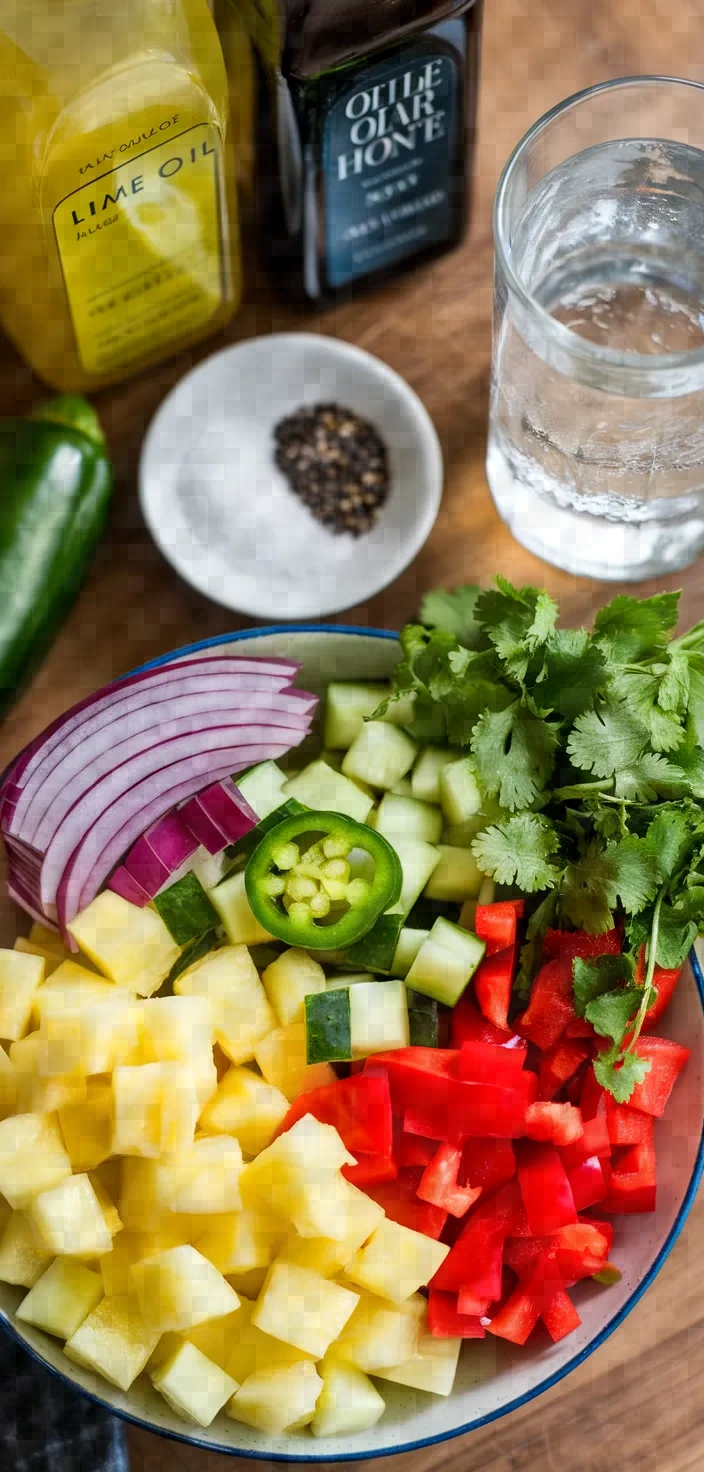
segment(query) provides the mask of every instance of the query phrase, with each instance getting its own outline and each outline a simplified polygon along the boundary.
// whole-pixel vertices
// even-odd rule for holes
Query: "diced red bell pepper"
[[[582,1039],[570,1039],[564,1038],[553,1048],[542,1055],[538,1079],[538,1100],[552,1100],[564,1085],[576,1072],[583,1062],[591,1056],[591,1043]]]
[[[509,1029],[495,1027],[491,1022],[487,1020],[475,1005],[470,994],[465,991],[451,1011],[451,1039],[453,1048],[460,1048],[465,1041],[482,1041],[503,1044],[510,1043],[513,1038],[520,1042],[514,1033]]]
[[[452,1078],[438,1079],[432,1092],[417,1087],[413,1097],[409,1097],[404,1114],[404,1129],[411,1133],[444,1140],[460,1135],[499,1138],[516,1138],[524,1133],[526,1107],[535,1100],[538,1078],[527,1070],[516,1074],[515,1086],[510,1087],[473,1083]]]
[[[567,1040],[573,1040],[582,1039],[594,1041],[597,1035],[593,1026],[586,1018],[575,1017],[568,1023],[563,1036]]]
[[[462,1161],[462,1146],[448,1142],[440,1144],[431,1162],[426,1166],[417,1189],[418,1198],[429,1203],[458,1218],[463,1217],[481,1194],[481,1186],[473,1187],[469,1185],[459,1187],[458,1177]]]
[[[438,1146],[439,1142],[407,1133],[402,1129],[398,1147],[398,1163],[401,1168],[420,1167],[424,1168],[432,1161]]]
[[[474,930],[478,937],[486,942],[486,954],[490,956],[507,948],[513,948],[515,944],[518,919],[523,917],[525,910],[525,902],[521,899],[517,899],[476,906],[474,925]]]
[[[390,1182],[396,1180],[398,1173],[398,1165],[392,1156],[387,1156],[364,1154],[360,1152],[357,1157],[357,1163],[353,1165],[346,1164],[342,1168],[342,1174],[347,1180],[363,1189],[370,1184],[377,1182]]]
[[[639,1038],[633,1050],[639,1057],[650,1061],[651,1067],[641,1084],[637,1084],[628,1102],[631,1108],[638,1109],[656,1117],[662,1116],[678,1076],[690,1056],[690,1049],[668,1039],[651,1036]]]
[[[517,1274],[519,1278],[524,1278],[532,1271],[533,1267],[543,1253],[549,1249],[552,1239],[548,1237],[535,1237],[531,1236],[523,1238],[519,1237],[507,1239],[504,1245],[504,1264]]]
[[[527,1107],[525,1119],[525,1135],[533,1140],[553,1143],[558,1146],[568,1146],[581,1138],[584,1129],[581,1111],[571,1104],[541,1101]]]
[[[627,1105],[621,1105],[607,1095],[605,1122],[611,1144],[616,1147],[636,1145],[642,1143],[651,1144],[653,1139],[653,1116]]]
[[[438,1240],[442,1234],[447,1218],[447,1212],[418,1199],[417,1190],[422,1171],[416,1170],[401,1170],[396,1181],[371,1184],[365,1187],[365,1193],[382,1206],[390,1220]]]
[[[393,1114],[403,1117],[408,1102],[420,1095],[429,1101],[434,1099],[445,1100],[447,1096],[447,1081],[458,1076],[459,1050],[412,1046],[379,1054],[366,1062],[364,1077],[382,1064],[388,1076]]]
[[[511,1048],[482,1041],[466,1041],[461,1047],[459,1061],[459,1078],[473,1082],[484,1082],[499,1085],[513,1086],[517,1074],[521,1072],[527,1055],[526,1046]]]
[[[497,1283],[501,1283],[498,1298],[484,1298],[478,1297],[473,1285],[465,1285],[457,1295],[457,1309],[461,1314],[473,1317],[484,1318],[487,1314],[492,1302],[497,1301],[503,1296],[503,1287],[502,1272],[500,1269],[497,1276]]]
[[[519,1147],[517,1157],[517,1173],[530,1232],[535,1236],[551,1235],[561,1227],[577,1221],[577,1213],[568,1177],[557,1150],[553,1145],[522,1141]]]
[[[603,1210],[613,1214],[629,1214],[654,1211],[656,1203],[656,1162],[654,1145],[644,1143],[631,1147],[617,1163],[611,1175],[608,1193],[603,1203]]]
[[[610,1252],[613,1244],[614,1234],[614,1228],[613,1223],[589,1216],[579,1215],[579,1224],[596,1228],[604,1238],[607,1244],[606,1255]]]
[[[608,1190],[607,1184],[599,1157],[593,1155],[567,1171],[568,1177],[576,1209],[582,1211],[604,1200]]]
[[[290,1106],[278,1133],[284,1133],[305,1114],[312,1114],[320,1123],[334,1125],[348,1150],[354,1155],[367,1154],[391,1157],[393,1143],[391,1101],[388,1076],[381,1068],[374,1073],[366,1073],[344,1079],[300,1095]]]
[[[543,1308],[541,1316],[546,1329],[554,1342],[558,1342],[579,1327],[582,1321],[573,1303],[564,1289],[558,1289],[547,1304]]]
[[[503,1239],[499,1236],[495,1235],[485,1241],[480,1255],[476,1259],[472,1267],[467,1268],[467,1278],[458,1290],[458,1308],[462,1313],[482,1315],[489,1304],[499,1301],[502,1295],[503,1251]]]
[[[602,1229],[602,1224],[580,1220],[576,1224],[562,1228],[555,1236],[552,1244],[556,1254],[557,1264],[565,1282],[572,1283],[584,1278],[592,1276],[606,1261],[613,1237],[613,1228],[608,1233]]]
[[[598,1084],[593,1067],[590,1066],[585,1076],[580,1102],[580,1109],[584,1121],[600,1116],[606,1117],[606,1095],[602,1087]]]
[[[516,1166],[514,1150],[510,1139],[482,1139],[476,1137],[465,1141],[463,1149],[462,1168],[460,1179],[484,1188],[485,1193],[496,1189],[511,1180],[515,1173]]]
[[[475,972],[473,980],[474,992],[481,1011],[485,1018],[496,1027],[500,1029],[508,1029],[508,1014],[511,998],[515,965],[515,947],[511,945],[484,958]]]
[[[621,954],[621,937],[617,928],[610,931],[596,935],[581,931],[548,930],[543,943],[543,956],[552,958],[560,956],[571,961],[576,957],[587,959],[606,954]]]
[[[486,1328],[489,1333],[507,1340],[518,1345],[524,1345],[540,1319],[540,1308],[526,1286],[520,1282]]]
[[[485,1330],[478,1316],[459,1312],[456,1294],[446,1293],[431,1287],[428,1302],[428,1325],[431,1335],[442,1338],[485,1338]]]
[[[553,1048],[559,1041],[567,1025],[575,1016],[573,993],[572,960],[561,957],[545,964],[538,974],[532,988],[528,1006],[516,1023],[517,1030],[543,1050]]]
[[[611,1145],[607,1125],[607,1118],[603,1115],[599,1115],[592,1119],[583,1121],[583,1135],[570,1144],[561,1148],[562,1159],[568,1171],[593,1156],[608,1159],[611,1154]]]
[[[666,969],[656,966],[652,982],[657,989],[657,998],[647,1012],[643,1024],[643,1030],[648,1031],[657,1024],[668,1006],[681,975],[682,968]]]
[[[520,1192],[515,1179],[503,1187],[494,1195],[481,1200],[471,1213],[460,1234],[433,1279],[433,1285],[443,1291],[458,1292],[465,1284],[474,1287],[478,1297],[492,1300],[500,1295],[502,1245],[507,1236],[523,1236],[527,1228]],[[478,1280],[483,1276],[490,1279],[490,1288],[497,1288],[496,1294],[484,1290]]]

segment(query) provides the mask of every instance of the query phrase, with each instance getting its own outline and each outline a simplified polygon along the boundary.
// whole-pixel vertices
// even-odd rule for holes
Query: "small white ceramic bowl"
[[[443,481],[442,455],[434,426],[419,398],[399,376],[377,358],[345,342],[326,336],[292,332],[244,341],[208,358],[178,383],[158,411],[146,436],[140,464],[140,494],[144,517],[157,545],[183,578],[215,601],[257,618],[294,619],[322,617],[367,600],[400,574],[425,543],[438,513]],[[391,493],[372,531],[357,538],[335,534],[320,525],[291,489],[274,462],[273,429],[280,420],[303,405],[334,401],[355,411],[375,424],[389,451]]]
[[[388,1410],[374,1429],[352,1437],[317,1440],[304,1431],[271,1439],[220,1414],[207,1430],[191,1429],[173,1413],[143,1375],[126,1395],[66,1359],[58,1342],[18,1321],[13,1314],[25,1290],[0,1284],[0,1322],[48,1368],[117,1414],[152,1431],[215,1452],[268,1460],[311,1462],[357,1461],[414,1449],[471,1431],[530,1401],[576,1367],[617,1328],[653,1280],[682,1230],[704,1169],[704,978],[697,959],[692,955],[662,1025],[662,1033],[688,1045],[692,1052],[664,1119],[654,1124],[658,1161],[658,1205],[654,1214],[614,1218],[615,1236],[611,1257],[622,1269],[623,1279],[610,1289],[581,1283],[573,1295],[583,1322],[579,1329],[557,1345],[545,1337],[520,1350],[491,1338],[468,1342],[462,1353],[455,1389],[447,1399],[379,1382]],[[204,650],[235,650],[246,640],[246,653],[301,659],[300,686],[322,693],[331,679],[387,679],[400,654],[396,635],[383,631],[336,627],[259,628],[192,646],[178,652],[184,657]]]

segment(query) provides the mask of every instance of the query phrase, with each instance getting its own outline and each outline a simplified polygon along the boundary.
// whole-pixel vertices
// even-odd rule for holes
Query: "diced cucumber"
[[[375,972],[386,973],[390,972],[400,932],[403,926],[403,915],[396,913],[388,913],[380,916],[365,936],[348,948],[345,959],[349,964]]]
[[[373,799],[362,791],[356,784],[343,774],[335,771],[319,758],[309,764],[298,776],[286,783],[283,790],[286,796],[295,798],[306,807],[316,810],[337,812],[364,824],[373,806]]]
[[[409,1032],[411,1046],[438,1048],[439,1044],[439,1029],[438,1004],[435,999],[414,991],[408,991],[408,1000]]]
[[[352,1059],[350,991],[346,986],[321,993],[314,993],[305,997],[306,1051],[307,1064],[312,1064],[335,1060],[343,1061]]]
[[[373,982],[375,979],[371,972],[350,973],[329,976],[326,981],[326,988],[329,990],[334,990],[362,983]]]
[[[368,784],[373,788],[388,790],[395,786],[411,768],[417,753],[417,748],[414,742],[399,728],[383,721],[366,722],[347,753],[342,764],[342,771],[348,777]]]
[[[354,985],[349,992],[352,1055],[357,1058],[366,1057],[375,1053],[409,1046],[409,1029],[407,995],[404,983],[399,980],[388,980]]]
[[[401,896],[388,913],[407,915],[424,889],[434,870],[440,861],[440,853],[438,848],[420,840],[397,840],[393,846],[401,862],[403,877]]]
[[[461,901],[477,897],[484,877],[470,849],[452,847],[447,845],[437,845],[439,860],[427,882],[424,893],[428,898],[446,901]]]
[[[381,719],[391,724],[402,727],[410,727],[415,719],[415,702],[416,698],[414,690],[402,693],[397,699],[391,701],[386,712]]]
[[[482,795],[479,788],[474,768],[470,758],[464,757],[444,767],[440,775],[440,789],[441,805],[446,821],[450,824],[461,824],[474,817],[480,812],[482,805]]]
[[[494,902],[496,885],[492,878],[484,877],[476,900],[467,900],[463,903],[458,922],[463,929],[474,930],[477,906],[490,904]]]
[[[265,817],[281,804],[281,793],[286,781],[286,775],[275,762],[270,760],[257,765],[235,780],[239,790],[260,819]]]
[[[471,932],[466,931],[446,919],[438,918],[427,939],[421,947],[406,977],[406,986],[451,1007],[456,1004],[485,954],[486,944]]]
[[[427,929],[415,929],[404,926],[399,935],[397,944],[390,970],[392,975],[396,977],[405,978],[429,932]]]
[[[244,872],[239,872],[226,879],[210,891],[210,898],[223,924],[230,943],[252,946],[269,941],[272,937],[259,922],[251,909],[246,892]]]
[[[213,930],[219,923],[219,916],[197,877],[190,871],[179,880],[155,896],[153,904],[177,945],[184,946]]]
[[[376,815],[375,829],[392,843],[399,839],[418,839],[432,844],[437,843],[440,838],[442,829],[442,815],[436,806],[418,801],[417,799],[385,793]]]
[[[263,838],[276,826],[290,817],[297,815],[306,811],[306,806],[294,798],[288,798],[270,812],[252,829],[234,844],[228,847],[227,854],[233,859],[244,857],[249,858]]]
[[[412,798],[412,785],[409,777],[403,777],[391,791],[396,796]]]
[[[422,751],[411,774],[412,795],[419,800],[439,805],[441,801],[440,776],[445,767],[457,760],[456,755],[446,749],[428,746]]]
[[[205,848],[201,847],[194,855],[190,863],[190,869],[199,881],[206,892],[210,892],[226,875],[232,867],[232,860],[228,857],[226,849],[215,855],[210,855]]]
[[[363,728],[365,719],[372,716],[379,705],[390,693],[390,685],[381,685],[333,682],[327,686],[324,726],[324,745],[334,750],[348,750]]]

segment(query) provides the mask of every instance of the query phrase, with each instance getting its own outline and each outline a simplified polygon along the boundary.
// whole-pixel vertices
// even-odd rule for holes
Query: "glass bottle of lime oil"
[[[37,373],[51,385],[68,390],[94,389],[122,379],[205,337],[232,316],[241,290],[233,156],[228,130],[228,89],[221,49],[207,0],[0,0],[0,321]]]

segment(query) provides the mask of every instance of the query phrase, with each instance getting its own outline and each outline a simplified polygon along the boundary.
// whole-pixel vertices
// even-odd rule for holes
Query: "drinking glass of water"
[[[487,473],[497,508],[519,542],[546,560],[572,572],[610,579],[636,579],[677,569],[693,561],[704,546],[704,86],[666,77],[635,77],[601,85],[570,98],[537,122],[514,151],[500,180],[495,207],[495,314],[493,375]]]

